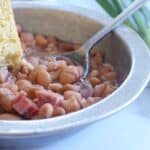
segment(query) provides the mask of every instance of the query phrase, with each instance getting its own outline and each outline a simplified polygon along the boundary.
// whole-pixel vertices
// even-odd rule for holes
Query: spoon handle
[[[85,71],[83,77],[84,78],[86,78],[88,74],[89,70],[89,60],[90,62],[89,54],[90,50],[103,38],[109,33],[122,23],[124,21],[138,9],[147,1],[149,0],[136,0],[130,5],[121,13],[115,18],[113,20],[111,23],[102,29],[100,30],[93,36],[83,44],[82,49],[84,49],[86,53],[86,62]]]

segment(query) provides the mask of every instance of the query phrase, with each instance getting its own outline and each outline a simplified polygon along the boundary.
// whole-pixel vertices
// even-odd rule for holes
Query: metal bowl
[[[132,31],[126,27],[121,26],[113,33],[109,34],[98,46],[97,44],[97,49],[104,52],[106,56],[105,61],[111,63],[115,68],[118,73],[118,76],[120,87],[113,93],[99,102],[82,110],[63,116],[50,119],[39,120],[21,121],[0,121],[0,147],[17,147],[38,146],[44,144],[49,143],[51,139],[55,139],[60,136],[61,133],[70,132],[75,128],[83,126],[95,121],[99,120],[116,112],[120,110],[135,100],[139,94],[143,91],[150,77],[150,55],[146,46],[142,40]],[[82,43],[98,30],[109,23],[111,19],[104,17],[96,12],[84,9],[70,5],[66,5],[58,4],[58,2],[48,3],[44,2],[35,2],[34,4],[29,2],[14,2],[13,6],[15,11],[16,21],[21,24],[28,31],[36,33],[51,34],[62,39],[66,41],[74,42],[78,42]]]

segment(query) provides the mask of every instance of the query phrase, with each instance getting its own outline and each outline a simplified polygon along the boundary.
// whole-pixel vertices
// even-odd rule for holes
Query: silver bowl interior
[[[120,86],[116,91],[109,96],[105,98],[101,101],[85,109],[60,117],[50,119],[25,121],[0,121],[0,139],[13,139],[22,137],[24,138],[46,136],[51,135],[79,126],[101,119],[123,108],[135,100],[135,99],[142,91],[148,82],[150,75],[150,65],[148,62],[150,58],[149,54],[148,49],[144,43],[134,32],[123,26],[119,28],[114,32],[110,34],[97,46],[97,50],[103,51],[106,56],[105,61],[111,63],[115,68],[118,73],[118,77]],[[55,36],[66,41],[78,43],[82,43],[86,40],[98,30],[109,23],[112,20],[102,16],[92,11],[73,6],[60,5],[57,3],[49,3],[35,2],[33,6],[31,2],[15,2],[14,5],[15,15],[17,23],[21,23],[27,32],[28,31],[35,33],[50,34]],[[143,61],[139,61],[138,62],[139,58],[143,58]]]
[[[45,10],[39,11],[39,9],[34,9],[30,8],[28,9],[17,9],[15,10],[15,14],[16,22],[22,25],[25,30],[34,33],[36,33],[55,36],[64,41],[66,41],[76,43],[82,43],[84,42],[96,32],[103,27],[104,24],[98,22],[88,18],[88,17],[66,12],[59,10],[56,13],[56,10]],[[132,63],[131,55],[129,50],[127,46],[122,39],[118,36],[113,34],[109,34],[106,38],[95,47],[96,50],[100,51],[105,54],[105,62],[107,62],[113,65],[118,74],[118,81],[119,85],[125,80],[130,71]]]

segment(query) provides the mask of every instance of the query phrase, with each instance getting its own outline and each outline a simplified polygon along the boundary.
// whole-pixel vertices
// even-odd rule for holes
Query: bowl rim
[[[127,78],[117,90],[109,96],[105,98],[101,101],[84,109],[83,110],[68,114],[69,115],[54,118],[50,119],[23,121],[0,121],[0,137],[7,138],[11,136],[13,138],[17,136],[32,136],[46,134],[51,134],[53,133],[87,124],[98,120],[110,115],[120,110],[126,106],[134,101],[140,94],[146,86],[150,78],[150,64],[147,63],[150,58],[150,53],[148,48],[142,39],[133,31],[127,27],[121,25],[115,32],[122,40],[126,44],[130,50],[132,62],[131,70]],[[93,10],[90,10],[86,8],[80,8],[79,6],[75,6],[70,4],[66,5],[67,4],[61,4],[55,1],[50,3],[46,2],[43,3],[39,1],[34,2],[32,6],[33,2],[27,1],[21,2],[16,0],[13,4],[13,8],[22,8],[43,9],[50,10],[63,11],[68,12],[87,17],[95,21],[104,25],[108,24],[111,20],[111,18],[102,15]],[[138,61],[139,56],[145,59],[141,61]],[[130,90],[131,88],[134,88],[131,93]],[[116,102],[115,104],[113,103],[114,99]],[[100,16],[102,21],[99,20]],[[121,101],[120,103],[120,99],[124,99]]]

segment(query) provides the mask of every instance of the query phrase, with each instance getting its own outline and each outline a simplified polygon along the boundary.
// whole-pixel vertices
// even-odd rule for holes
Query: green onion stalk
[[[134,30],[141,36],[148,46],[150,49],[150,10],[146,7],[144,6],[136,12],[124,22],[125,24]],[[123,11],[127,6],[131,4],[134,0],[97,0],[97,1],[108,13],[111,17],[115,17]]]

